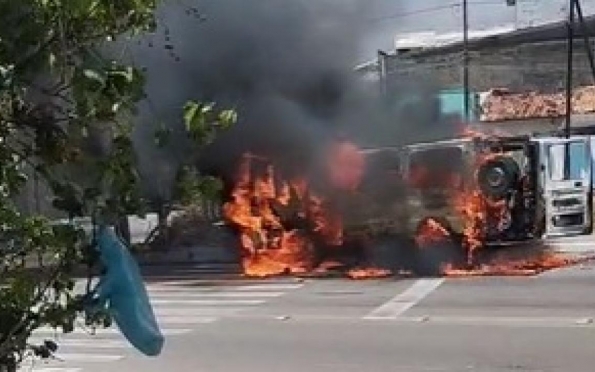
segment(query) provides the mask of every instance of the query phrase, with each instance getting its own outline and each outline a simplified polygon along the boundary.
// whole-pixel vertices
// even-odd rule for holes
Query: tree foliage
[[[203,147],[212,143],[220,132],[229,128],[237,122],[237,114],[234,110],[228,109],[217,110],[215,103],[204,103],[193,101],[188,101],[184,107],[183,116],[187,134],[198,149]],[[223,187],[220,180],[214,177],[201,175],[195,168],[195,161],[191,161],[190,164],[182,164],[177,173],[177,177],[174,189],[174,197],[176,201],[183,205],[187,205],[198,204],[206,201],[217,202],[221,202],[221,194]]]
[[[107,223],[123,215],[139,212],[144,207],[138,186],[139,180],[131,134],[135,106],[144,94],[144,75],[137,67],[105,58],[102,48],[114,40],[154,31],[156,0],[3,0],[0,6],[0,372],[14,371],[27,355],[50,358],[59,345],[50,340],[32,346],[29,341],[35,329],[46,326],[59,328],[65,332],[73,331],[78,315],[84,312],[88,296],[75,294],[74,271],[83,263],[92,266],[98,259],[87,232],[73,223],[77,217],[90,216]],[[236,119],[231,111],[216,112],[213,105],[189,104],[183,113],[190,134],[200,143],[212,141],[216,131]],[[32,177],[42,180],[53,197],[53,206],[65,216],[67,223],[56,223],[43,216],[23,212],[16,201]],[[94,152],[91,145],[97,132],[104,135],[100,153]],[[109,318],[99,315],[87,320],[88,325],[109,323]]]

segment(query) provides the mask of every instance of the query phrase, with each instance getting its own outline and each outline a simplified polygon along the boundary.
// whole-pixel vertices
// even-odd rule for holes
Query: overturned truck
[[[589,137],[575,136],[569,138],[547,137],[492,137],[480,135],[472,135],[461,138],[403,146],[359,150],[363,163],[363,171],[357,189],[319,192],[302,178],[284,178],[268,159],[251,156],[246,158],[223,214],[240,230],[246,272],[267,274],[311,271],[335,253],[358,251],[360,261],[366,261],[380,245],[391,253],[403,248],[414,253],[417,269],[434,272],[453,260],[472,264],[475,254],[494,246],[502,246],[551,237],[586,234],[592,231],[592,163]]]
[[[509,245],[530,240],[592,233],[592,163],[589,137],[575,136],[569,138],[547,137],[493,137],[477,135],[464,138],[409,145],[397,148],[384,148],[364,150],[368,172],[361,186],[363,197],[350,199],[351,204],[344,214],[346,236],[387,234],[414,239],[417,246],[430,245],[438,240],[451,239],[454,244],[462,247],[466,257],[483,247]],[[385,192],[377,192],[380,186]]]

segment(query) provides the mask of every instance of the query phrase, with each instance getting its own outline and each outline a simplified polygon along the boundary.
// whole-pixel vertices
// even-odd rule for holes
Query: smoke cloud
[[[148,180],[158,180],[152,187],[152,193],[163,194],[173,179],[175,166],[187,160],[193,146],[184,140],[181,113],[184,102],[190,99],[217,102],[220,107],[232,107],[238,110],[240,122],[202,153],[199,164],[203,170],[225,176],[231,171],[242,153],[251,150],[302,167],[313,166],[328,141],[337,136],[346,136],[362,146],[397,145],[431,129],[430,123],[435,123],[439,109],[430,87],[405,86],[394,90],[394,96],[382,98],[378,85],[361,80],[353,70],[362,61],[361,52],[366,40],[370,40],[369,29],[370,10],[365,1],[349,0],[204,0],[206,1],[167,2],[159,11],[161,29],[157,37],[145,40],[133,49],[134,60],[147,68],[149,101],[143,103],[141,120],[146,122],[136,135],[144,171]],[[149,124],[163,122],[173,131],[172,144],[164,151],[149,145],[154,128]],[[422,93],[421,105],[407,107],[404,97],[417,90]]]

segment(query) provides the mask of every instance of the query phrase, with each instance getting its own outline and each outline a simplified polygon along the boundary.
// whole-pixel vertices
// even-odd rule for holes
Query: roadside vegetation
[[[144,98],[145,75],[139,67],[107,58],[102,50],[116,40],[131,39],[156,30],[156,0],[8,0],[0,2],[0,372],[13,372],[27,358],[51,358],[60,345],[51,340],[31,343],[31,334],[40,327],[51,327],[68,334],[77,326],[110,326],[109,314],[99,313],[78,323],[88,304],[88,293],[75,292],[74,276],[83,267],[90,278],[102,273],[92,235],[72,223],[55,223],[55,217],[23,211],[18,201],[32,183],[43,186],[43,193],[63,220],[72,222],[81,217],[91,217],[96,224],[116,225],[124,216],[145,213],[148,206],[140,191],[135,150],[131,135],[135,125],[144,125],[135,118],[136,104]],[[187,126],[189,136],[196,141],[197,148],[213,140],[219,131],[235,122],[235,112],[217,110],[213,104],[189,102],[180,114]],[[181,192],[180,198],[190,204],[194,193],[201,193],[207,183],[198,175],[185,183],[188,190]],[[166,132],[159,138],[166,140]]]

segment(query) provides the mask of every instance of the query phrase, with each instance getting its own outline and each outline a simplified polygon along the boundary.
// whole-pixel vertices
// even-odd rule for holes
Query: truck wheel
[[[419,275],[426,276],[438,276],[442,275],[444,265],[451,263],[457,263],[464,255],[463,249],[460,240],[454,232],[447,220],[437,217],[429,217],[423,219],[418,225],[415,235],[416,261],[416,270]]]

